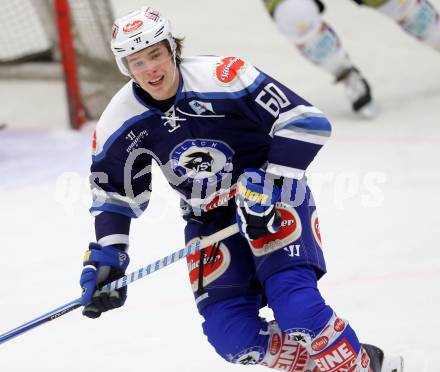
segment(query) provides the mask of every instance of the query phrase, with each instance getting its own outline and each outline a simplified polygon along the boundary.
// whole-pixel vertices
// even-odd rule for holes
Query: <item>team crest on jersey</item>
[[[235,80],[239,74],[243,72],[246,68],[246,63],[242,60],[236,57],[226,57],[216,64],[215,69],[215,80],[223,85],[232,85]]]
[[[227,247],[222,243],[217,247],[213,245],[203,249],[203,286],[205,286],[217,279],[226,271],[230,264],[231,260],[230,253]],[[200,258],[201,252],[199,251],[187,257],[187,263],[191,285],[194,292],[198,290],[200,264]]]
[[[232,171],[232,161],[233,151],[228,145],[223,142],[211,140],[187,140],[176,147],[172,152],[170,156],[171,164],[174,171],[179,177],[185,176],[194,182],[202,182],[206,180],[209,183],[215,183],[222,180],[226,173]]]
[[[281,214],[282,221],[280,229],[278,232],[251,241],[250,245],[254,255],[257,256],[262,256],[287,246],[297,240],[301,236],[302,230],[301,222],[298,214],[294,208],[287,204],[280,202],[276,204],[277,211]]]
[[[322,249],[322,243],[320,231],[319,226],[319,221],[316,210],[312,213],[311,220],[311,224],[312,230],[315,240],[321,249]]]

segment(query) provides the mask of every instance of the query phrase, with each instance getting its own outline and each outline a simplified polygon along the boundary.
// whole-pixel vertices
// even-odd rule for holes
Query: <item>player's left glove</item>
[[[90,243],[89,248],[86,252],[84,257],[83,268],[80,279],[80,283],[82,290],[82,295],[81,299],[84,306],[83,315],[92,318],[98,318],[103,312],[120,307],[124,304],[127,296],[127,286],[116,290],[109,291],[101,289],[104,285],[109,283],[124,276],[125,271],[129,263],[129,256],[124,250],[113,246],[104,246],[94,243]]]
[[[281,191],[279,187],[275,185],[273,179],[262,170],[249,168],[241,175],[237,183],[238,188],[235,200],[237,205],[237,214],[236,218],[241,234],[249,240],[254,240],[266,235],[277,232],[279,230],[282,220],[274,205],[281,199]]]

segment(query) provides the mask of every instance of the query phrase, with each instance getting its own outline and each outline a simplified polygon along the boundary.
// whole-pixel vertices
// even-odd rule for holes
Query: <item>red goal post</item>
[[[97,119],[110,99],[126,80],[118,71],[109,45],[111,34],[111,28],[114,18],[110,0],[10,0],[0,3],[0,75],[0,79],[63,79],[65,83],[67,106],[69,110],[70,127],[78,129],[88,120]]]

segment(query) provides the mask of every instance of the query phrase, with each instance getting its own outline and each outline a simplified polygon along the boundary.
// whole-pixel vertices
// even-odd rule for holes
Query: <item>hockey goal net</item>
[[[97,119],[110,99],[126,80],[118,71],[109,46],[113,16],[110,0],[9,0],[0,2],[0,79],[64,79],[66,88],[71,128],[79,128],[89,119]]]

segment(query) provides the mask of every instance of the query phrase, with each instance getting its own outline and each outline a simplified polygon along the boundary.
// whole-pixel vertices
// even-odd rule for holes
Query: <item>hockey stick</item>
[[[127,275],[104,286],[103,289],[111,290],[121,288],[129,284],[169,265],[198,251],[237,233],[239,231],[237,223],[232,225],[204,238],[195,240],[192,244],[182,249],[171,254]],[[0,344],[4,343],[24,333],[45,323],[58,318],[81,306],[81,297],[74,300],[9,331],[0,336]]]

